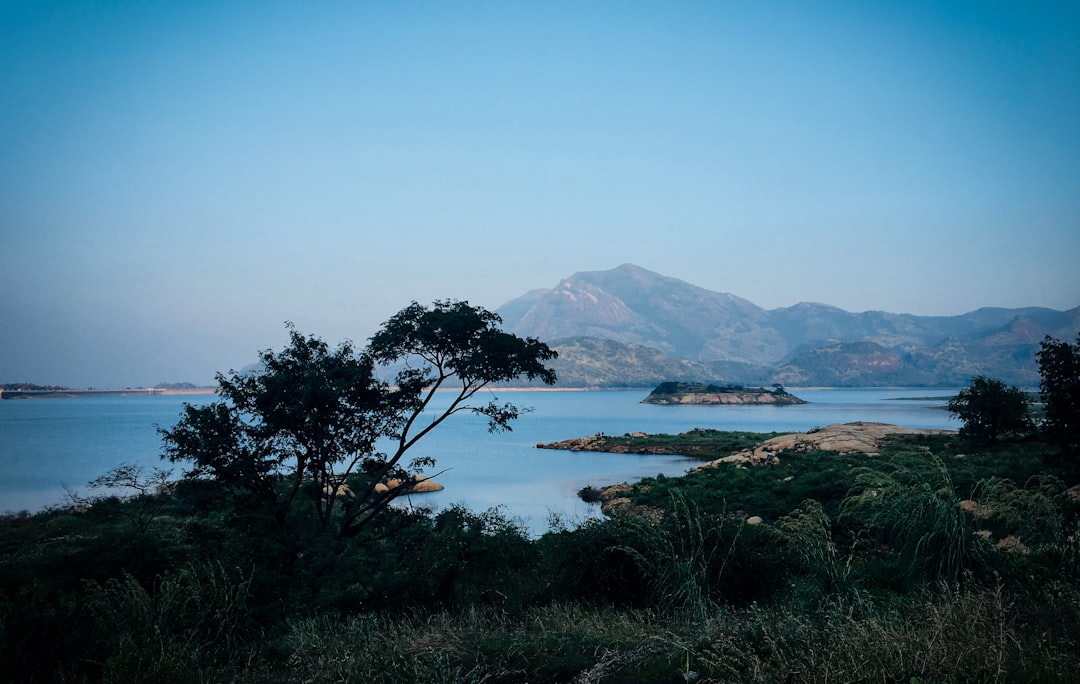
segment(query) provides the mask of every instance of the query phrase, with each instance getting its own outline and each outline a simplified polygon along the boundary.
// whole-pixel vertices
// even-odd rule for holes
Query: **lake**
[[[437,480],[447,488],[442,492],[413,496],[412,503],[439,509],[459,502],[478,512],[496,506],[537,534],[546,530],[552,514],[571,524],[598,515],[597,506],[579,501],[575,493],[586,485],[600,486],[658,474],[679,475],[698,462],[684,457],[537,450],[535,444],[600,433],[619,435],[630,432],[675,433],[697,428],[756,431],[805,431],[814,427],[859,420],[915,427],[957,429],[960,424],[941,408],[956,389],[795,389],[789,390],[810,403],[796,406],[661,406],[641,404],[648,391],[531,391],[493,392],[499,399],[532,409],[515,423],[512,433],[488,434],[485,420],[471,415],[455,415],[414,448],[414,454],[435,457]],[[214,395],[190,395],[0,400],[0,511],[36,511],[63,501],[67,487],[76,490],[122,462],[180,469],[160,460],[161,442],[154,426],[171,427],[178,419],[183,402],[198,404],[213,401]],[[441,395],[437,401],[449,402],[449,395]]]

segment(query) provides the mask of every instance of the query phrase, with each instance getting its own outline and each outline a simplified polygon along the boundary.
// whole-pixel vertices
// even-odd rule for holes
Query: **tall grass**
[[[785,545],[788,556],[792,558],[794,565],[800,572],[794,574],[814,583],[813,594],[815,598],[830,596],[848,597],[857,591],[857,580],[852,563],[853,553],[842,554],[833,538],[832,522],[819,502],[808,498],[801,506],[777,521],[776,526]]]
[[[338,619],[323,617],[292,621],[283,645],[290,653],[287,678],[294,681],[317,682],[345,681],[370,682],[529,682],[610,681],[610,677],[650,662],[665,648],[646,614],[633,611],[592,608],[571,604],[554,604],[513,616],[495,609],[471,609],[458,613],[416,614],[396,617],[365,615]]]
[[[812,610],[779,605],[741,609],[713,606],[701,621],[692,623],[669,613],[555,604],[512,615],[493,609],[399,617],[367,616],[309,618],[291,623],[285,646],[291,653],[283,680],[311,682],[670,682],[696,679],[700,682],[1072,682],[1080,668],[1080,634],[1077,622],[1049,636],[1031,628],[1032,596],[1021,606],[1000,587],[969,588],[941,585],[935,591],[880,602],[834,600]],[[1063,599],[1048,591],[1033,600],[1040,609]],[[1076,609],[1075,596],[1066,599]]]
[[[960,508],[960,499],[943,464],[935,459],[937,466],[936,482],[928,479],[904,480],[903,473],[892,475],[875,470],[867,470],[856,475],[851,495],[842,503],[842,514],[851,525],[862,528],[899,553],[908,565],[907,585],[912,586],[928,581],[954,584],[960,581],[963,575],[981,564],[987,554],[987,545],[984,539],[976,535],[974,521]]]
[[[670,504],[663,518],[659,522],[643,516],[632,520],[638,531],[636,544],[622,548],[646,569],[651,595],[650,604],[690,621],[702,621],[714,606],[715,589],[722,575],[726,554],[733,552],[738,535],[725,540],[724,527],[727,520],[724,515],[704,515],[694,503],[687,500],[678,489],[670,492]]]
[[[1080,661],[1080,641],[1076,632],[1054,641],[1023,625],[1018,616],[1022,611],[997,588],[966,590],[941,584],[938,591],[887,603],[881,608],[863,602],[856,608],[841,602],[831,604],[820,614],[795,612],[779,607],[726,615],[714,628],[714,639],[698,655],[709,676],[719,681],[762,682],[820,682],[829,681],[896,682],[1074,682]]]
[[[104,679],[111,682],[142,681],[173,682],[204,681],[208,672],[229,661],[241,659],[245,649],[253,656],[256,648],[243,637],[248,634],[246,600],[251,578],[215,563],[204,563],[179,569],[162,577],[150,591],[130,575],[100,583],[88,582],[86,594],[87,611],[99,638],[100,668]]]
[[[205,492],[192,499],[183,492],[140,534],[116,517],[68,511],[10,520],[0,528],[0,681],[325,682],[943,682],[1080,681],[1080,504],[1069,498],[1065,482],[1025,466],[1023,479],[1008,480],[997,471],[1006,453],[936,456],[948,443],[925,449],[909,448],[895,458],[809,454],[771,469],[716,468],[696,477],[655,481],[649,507],[532,539],[496,512],[480,514],[454,508],[404,524],[387,520],[388,537],[359,544],[307,533],[308,527],[264,529],[262,512],[247,513],[232,502],[218,508]],[[761,525],[743,522],[749,513],[762,515]]]

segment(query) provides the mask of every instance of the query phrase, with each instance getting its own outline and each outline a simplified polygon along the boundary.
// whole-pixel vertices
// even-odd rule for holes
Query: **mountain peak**
[[[615,274],[622,274],[645,275],[655,277],[664,277],[659,274],[646,269],[631,263],[624,263],[605,271],[587,271],[575,273],[572,277],[576,277],[581,276],[585,277],[602,274],[606,275]]]
[[[752,303],[729,294],[718,293],[627,263],[607,271],[580,271],[560,281],[556,287],[532,301],[526,312],[516,317],[511,314],[525,308],[520,298],[500,307],[507,328],[520,335],[552,339],[567,337],[598,337],[630,344],[640,344],[685,358],[700,360],[735,360],[765,363],[777,360],[786,352],[775,333],[759,329],[759,323],[767,316],[764,311]],[[733,338],[726,331],[750,332]]]
[[[551,290],[533,291],[498,308],[507,330],[548,341],[564,338],[598,338],[629,345],[637,345],[717,369],[716,380],[736,368],[756,368],[775,373],[783,362],[787,376],[815,384],[843,381],[848,384],[965,384],[974,373],[988,374],[1015,383],[1028,383],[1035,374],[1034,351],[1043,335],[1074,337],[1080,309],[1064,312],[1042,309],[984,309],[960,316],[933,317],[872,311],[852,313],[831,305],[807,302],[768,311],[732,294],[715,292],[626,262],[608,271],[581,271],[563,279]],[[861,343],[877,345],[880,349],[872,350]],[[796,357],[801,371],[791,366]]]

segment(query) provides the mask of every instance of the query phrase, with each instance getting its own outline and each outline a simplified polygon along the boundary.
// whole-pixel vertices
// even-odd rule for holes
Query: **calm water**
[[[792,390],[811,403],[799,406],[655,406],[640,404],[647,391],[550,392],[505,392],[498,397],[534,409],[517,421],[511,433],[488,435],[485,421],[470,415],[454,416],[415,447],[415,455],[435,456],[439,481],[447,487],[443,492],[414,497],[414,503],[437,508],[460,502],[477,511],[498,506],[536,531],[543,531],[552,513],[571,523],[596,515],[598,509],[577,499],[576,492],[586,484],[601,485],[658,474],[678,475],[697,462],[681,457],[569,452],[537,450],[535,444],[602,432],[619,435],[634,431],[678,433],[697,427],[749,431],[801,431],[833,423],[861,420],[919,427],[956,429],[958,425],[941,406],[956,390],[887,389]],[[0,401],[0,511],[37,510],[63,500],[66,486],[76,490],[119,463],[143,463],[149,468],[172,466],[159,460],[160,440],[154,426],[170,427],[177,420],[183,402],[202,403],[214,399],[210,396],[104,397]],[[935,400],[897,400],[902,397],[942,397]]]

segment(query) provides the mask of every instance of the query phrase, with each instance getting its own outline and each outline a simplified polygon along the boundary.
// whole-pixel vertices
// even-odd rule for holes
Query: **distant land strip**
[[[59,389],[37,390],[10,390],[0,389],[0,400],[52,398],[98,397],[117,396],[150,396],[215,394],[218,389],[210,387],[174,389],[149,387],[151,388],[104,389]]]

